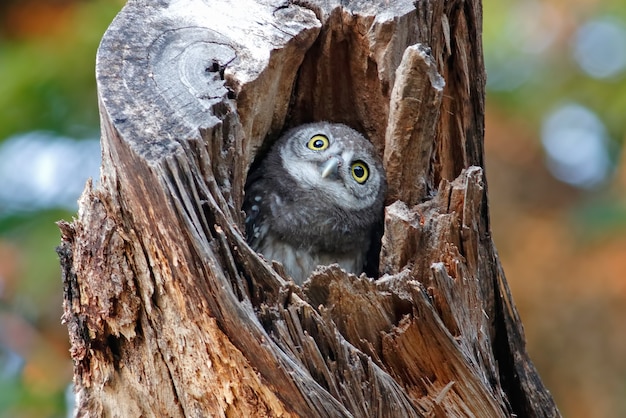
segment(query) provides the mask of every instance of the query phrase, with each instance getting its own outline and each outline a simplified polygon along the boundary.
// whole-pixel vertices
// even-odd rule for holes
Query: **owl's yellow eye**
[[[363,184],[368,179],[369,175],[369,170],[367,164],[361,161],[355,161],[351,166],[351,172],[352,176],[359,184]]]
[[[314,136],[307,142],[307,147],[312,150],[319,151],[325,150],[329,145],[329,141],[327,137],[323,135],[319,134]]]

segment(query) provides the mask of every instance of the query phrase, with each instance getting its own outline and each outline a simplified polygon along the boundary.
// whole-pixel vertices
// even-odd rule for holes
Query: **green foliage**
[[[24,383],[21,379],[13,380],[5,380],[0,377],[0,418],[39,418],[43,417],[50,418],[62,418],[66,416],[65,406],[64,391],[51,392],[39,391],[35,390]]]
[[[51,322],[58,323],[60,317],[61,301],[60,271],[58,258],[54,250],[60,244],[60,232],[55,223],[61,219],[71,220],[72,213],[64,210],[47,210],[34,213],[20,213],[0,218],[0,239],[9,242],[19,253],[20,280],[15,285],[17,294],[28,295],[28,300],[17,300],[11,305],[25,317],[37,324],[44,322]]]
[[[97,1],[77,3],[73,10],[73,15],[69,20],[69,26],[60,32],[46,39],[37,38],[20,40],[0,40],[0,92],[0,141],[14,134],[34,130],[47,130],[74,137],[83,137],[97,132],[98,119],[94,72],[96,51],[100,38],[121,6],[118,0],[97,0]]]
[[[605,239],[607,235],[624,235],[626,232],[626,209],[622,203],[610,196],[597,196],[593,199],[590,199],[572,210],[572,216],[571,224],[575,226],[580,242],[586,244],[593,243],[594,239]]]
[[[65,392],[71,378],[71,364],[68,351],[67,332],[61,324],[62,292],[59,263],[55,250],[60,241],[60,234],[55,222],[61,219],[71,219],[72,213],[60,209],[8,214],[0,212],[0,313],[0,320],[21,324],[22,329],[0,329],[0,349],[15,349],[24,362],[24,368],[16,374],[0,374],[0,418],[66,417]],[[94,71],[96,51],[103,33],[123,4],[121,0],[96,0],[71,4],[70,15],[64,14],[62,28],[46,37],[0,38],[0,143],[12,135],[34,131],[49,131],[56,134],[76,138],[95,137],[98,133],[98,113]],[[20,341],[29,341],[29,345],[10,347],[18,335]]]
[[[626,74],[600,79],[592,78],[578,67],[573,56],[573,47],[577,29],[591,19],[606,18],[626,25],[626,3],[620,0],[608,0],[595,4],[595,8],[590,8],[587,2],[573,2],[563,6],[557,2],[484,0],[484,22],[483,41],[487,66],[509,68],[513,79],[518,78],[519,85],[509,89],[490,88],[488,100],[494,105],[510,113],[521,115],[537,128],[546,114],[565,101],[576,102],[587,107],[600,116],[613,140],[622,145],[626,135],[625,126],[623,122],[626,111]],[[488,72],[488,80],[498,79],[498,71]],[[544,49],[539,46],[544,42],[548,45]]]

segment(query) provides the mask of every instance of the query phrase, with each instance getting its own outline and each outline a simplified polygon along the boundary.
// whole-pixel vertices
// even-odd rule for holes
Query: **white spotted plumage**
[[[285,133],[274,145],[248,177],[244,205],[247,239],[252,248],[267,259],[281,262],[287,273],[300,285],[317,266],[337,263],[348,272],[359,274],[368,266],[371,272],[372,263],[367,264],[371,243],[378,244],[382,223],[382,215],[386,183],[382,164],[371,143],[356,131],[344,125],[319,122],[297,127]]]

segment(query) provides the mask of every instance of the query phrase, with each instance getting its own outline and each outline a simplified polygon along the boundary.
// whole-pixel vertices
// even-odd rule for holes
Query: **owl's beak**
[[[333,177],[337,177],[338,173],[338,168],[342,160],[339,157],[333,156],[321,166],[321,177],[326,178],[330,176]]]

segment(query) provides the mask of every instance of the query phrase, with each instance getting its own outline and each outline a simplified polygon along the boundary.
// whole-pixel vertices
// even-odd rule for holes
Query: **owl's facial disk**
[[[342,127],[342,132],[307,129],[292,135],[280,152],[283,166],[291,176],[314,193],[320,193],[320,198],[330,200],[336,205],[350,209],[361,209],[369,206],[378,198],[380,188],[384,186],[384,175],[381,164],[373,156],[373,148],[369,142],[358,133],[346,127]]]

